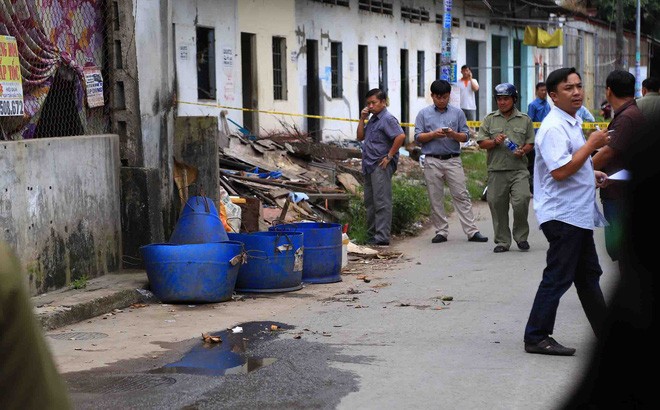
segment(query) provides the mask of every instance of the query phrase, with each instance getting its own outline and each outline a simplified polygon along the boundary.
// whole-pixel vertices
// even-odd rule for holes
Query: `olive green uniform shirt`
[[[41,326],[35,318],[31,302],[18,261],[5,244],[0,242],[0,410],[30,409],[58,410],[71,408],[65,384],[57,371],[46,342]]]
[[[483,120],[477,136],[476,142],[489,139],[494,139],[498,134],[503,133],[512,141],[521,147],[526,144],[533,144],[535,135],[531,118],[515,108],[508,119],[503,116],[499,110],[490,113]],[[527,155],[520,158],[516,157],[508,148],[505,144],[501,144],[488,151],[487,158],[487,165],[488,171],[497,171],[518,170],[527,169]]]

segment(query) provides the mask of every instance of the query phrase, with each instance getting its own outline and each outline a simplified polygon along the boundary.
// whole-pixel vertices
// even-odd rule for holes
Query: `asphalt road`
[[[523,331],[545,262],[546,242],[531,211],[530,251],[493,254],[492,227],[487,204],[480,202],[474,205],[480,230],[490,238],[488,243],[470,243],[461,231],[457,219],[452,218],[448,243],[431,244],[431,229],[417,237],[394,241],[392,259],[354,261],[340,283],[309,285],[296,292],[248,296],[240,301],[198,306],[156,304],[126,310],[50,332],[48,338],[60,370],[64,373],[76,409],[254,408],[311,408],[366,409],[400,408],[439,409],[553,409],[561,407],[580,380],[593,348],[593,334],[573,288],[561,300],[554,336],[561,343],[578,349],[574,357],[557,357],[527,354],[523,349]],[[603,232],[600,228],[594,233],[604,273],[601,283],[608,298],[619,272],[604,250]],[[203,347],[201,336],[205,331],[222,336],[221,346]],[[226,329],[241,325],[244,333],[234,335]],[[269,330],[274,323],[280,330]]]

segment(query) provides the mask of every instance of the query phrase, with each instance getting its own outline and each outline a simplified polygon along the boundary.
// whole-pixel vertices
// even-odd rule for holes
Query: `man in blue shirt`
[[[576,349],[563,346],[552,338],[560,298],[574,284],[582,306],[596,336],[601,338],[606,312],[605,300],[599,283],[601,272],[592,232],[596,226],[604,226],[605,221],[596,204],[595,191],[607,182],[607,175],[600,171],[594,171],[591,154],[611,141],[607,131],[596,130],[585,142],[580,120],[576,118],[576,113],[582,104],[584,93],[581,78],[574,68],[562,68],[552,72],[547,79],[547,88],[555,105],[545,119],[535,138],[536,153],[534,183],[537,189],[533,199],[534,210],[540,227],[549,243],[546,258],[547,263],[543,272],[524,333],[524,349],[529,353],[571,356]]]
[[[469,136],[465,113],[461,109],[449,105],[451,86],[446,80],[436,80],[431,85],[430,90],[433,104],[420,110],[415,121],[415,141],[421,144],[422,152],[425,156],[424,174],[432,209],[431,218],[435,228],[435,236],[431,239],[432,243],[446,243],[449,230],[447,215],[444,206],[444,185],[447,184],[463,230],[470,242],[487,242],[488,238],[482,235],[476,225],[469,193],[466,186],[466,179],[460,155],[462,143],[468,140]]]
[[[365,178],[364,187],[364,201],[367,214],[368,234],[368,244],[378,246],[389,246],[392,216],[392,176],[396,170],[399,156],[398,152],[405,139],[405,134],[399,122],[387,109],[387,96],[385,92],[379,89],[373,89],[366,93],[366,102],[367,106],[362,109],[357,130],[357,141],[363,141],[362,156],[362,170]],[[372,114],[370,119],[368,114]]]
[[[545,82],[540,82],[536,84],[536,94],[537,98],[528,105],[528,110],[527,114],[534,123],[540,123],[545,118],[552,108],[551,104],[547,101],[547,88]],[[530,191],[533,195],[533,178],[534,166],[535,150],[531,150],[527,155],[528,163],[528,170],[530,174]],[[535,132],[538,130],[535,126]]]
[[[578,111],[577,110],[576,116],[581,118],[584,122],[595,122],[595,118],[591,112],[583,105]]]

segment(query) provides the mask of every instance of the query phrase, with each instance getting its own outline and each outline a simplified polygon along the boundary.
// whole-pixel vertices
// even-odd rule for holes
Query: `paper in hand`
[[[608,179],[611,180],[627,181],[631,179],[631,174],[628,170],[624,169],[621,170],[613,174],[608,176]]]

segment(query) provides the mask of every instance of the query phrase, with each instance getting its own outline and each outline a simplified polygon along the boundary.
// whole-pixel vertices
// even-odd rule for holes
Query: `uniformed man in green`
[[[41,327],[35,316],[19,263],[12,251],[0,241],[0,409],[7,410],[40,409],[67,410],[72,408],[64,381],[58,372],[50,352]]]
[[[512,236],[521,251],[526,251],[531,247],[527,241],[529,233],[528,212],[531,195],[529,183],[529,172],[527,168],[527,153],[534,149],[534,135],[533,123],[528,115],[520,111],[514,106],[519,96],[514,84],[505,83],[495,86],[495,93],[498,109],[484,117],[476,140],[480,148],[487,150],[487,160],[488,180],[487,199],[492,217],[495,240],[494,253],[507,252],[511,246]],[[509,203],[513,211],[513,229],[509,229]]]

